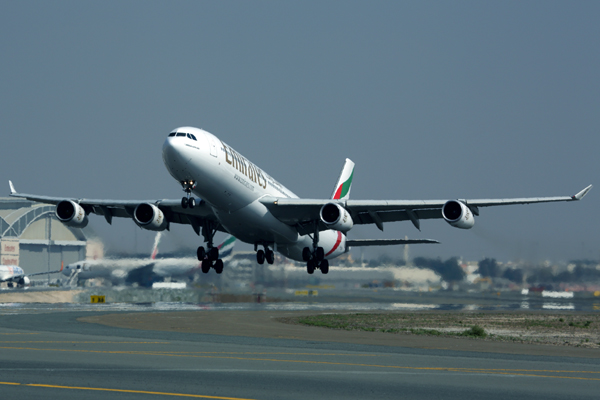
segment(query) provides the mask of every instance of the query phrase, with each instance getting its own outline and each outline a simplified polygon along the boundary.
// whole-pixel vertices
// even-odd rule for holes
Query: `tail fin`
[[[151,255],[151,259],[155,260],[158,252],[158,247],[161,236],[161,232],[157,232],[157,234],[155,237],[155,239],[152,252]]]
[[[219,250],[219,255],[222,259],[229,256],[232,252],[236,239],[234,236],[230,235],[224,241],[224,242],[217,246]]]
[[[355,163],[349,159],[346,159],[345,163],[333,192],[332,199],[337,200],[345,200],[349,199]]]

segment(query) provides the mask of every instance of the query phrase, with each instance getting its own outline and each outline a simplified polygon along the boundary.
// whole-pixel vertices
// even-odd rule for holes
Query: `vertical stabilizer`
[[[350,195],[350,191],[353,177],[354,167],[355,166],[354,162],[349,159],[346,159],[345,163],[333,192],[332,199],[337,200],[347,200]]]

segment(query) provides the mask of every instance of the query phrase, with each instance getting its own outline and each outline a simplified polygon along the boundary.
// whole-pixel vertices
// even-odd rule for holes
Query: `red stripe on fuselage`
[[[333,253],[339,246],[342,240],[342,234],[339,230],[337,233],[337,235],[338,233],[336,242],[333,247],[325,256],[327,256]]]

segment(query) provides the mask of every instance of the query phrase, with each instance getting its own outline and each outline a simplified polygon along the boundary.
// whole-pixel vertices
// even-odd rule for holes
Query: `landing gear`
[[[264,250],[260,249],[262,250],[258,250],[256,254],[257,262],[260,265],[264,264],[265,258],[265,254]]]
[[[206,252],[204,248],[205,247],[199,246],[197,250],[197,257],[199,261],[200,261],[204,260],[206,256]]]
[[[308,274],[313,274],[316,268],[316,262],[313,260],[309,260],[307,263],[307,270]]]
[[[328,260],[324,260],[320,262],[319,267],[321,271],[322,274],[327,274],[329,271],[329,264]]]
[[[195,207],[196,205],[196,199],[193,197],[183,197],[181,201],[181,207],[185,209],[189,207],[191,209]]]
[[[325,255],[323,247],[318,247],[313,251],[311,252],[309,247],[305,247],[302,252],[302,256],[303,260],[307,262],[307,271],[309,274],[313,274],[316,268],[320,269],[323,274],[327,274],[329,271],[329,262],[325,259]]]
[[[266,260],[268,264],[273,264],[275,256],[274,255],[274,251],[270,249],[267,245],[264,245],[264,250],[262,249],[258,250],[256,254],[257,262],[259,265],[263,265]],[[255,244],[255,250],[258,245],[259,244]]]
[[[187,181],[183,181],[182,183],[183,189],[186,194],[186,196],[182,198],[181,202],[181,206],[184,210],[185,209],[189,207],[191,209],[195,207],[196,205],[196,199],[193,197],[191,197],[192,188],[193,190],[196,186],[196,185],[195,181],[191,180]]]
[[[202,246],[197,247],[197,257],[201,264],[201,269],[204,274],[208,273],[212,267],[218,275],[223,272],[223,261],[219,257],[219,249],[213,246],[213,238],[216,231],[216,225],[207,221],[202,228],[202,233],[207,244],[208,251]]]
[[[214,268],[216,273],[219,274],[221,274],[223,271],[223,263],[222,259],[217,259],[213,267]]]
[[[201,263],[201,268],[202,272],[206,274],[207,273],[209,272],[212,265],[212,262],[208,260],[203,260]]]
[[[265,255],[266,260],[268,264],[273,264],[274,262],[274,251],[271,250],[267,248]]]

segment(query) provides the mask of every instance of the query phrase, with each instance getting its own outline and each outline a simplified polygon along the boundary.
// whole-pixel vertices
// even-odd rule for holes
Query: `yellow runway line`
[[[207,399],[230,400],[254,400],[250,399],[233,397],[216,396],[192,394],[178,393],[160,392],[136,390],[121,389],[103,388],[84,387],[68,386],[57,385],[39,384],[24,384],[12,382],[0,382],[0,385],[25,386],[33,387],[76,390],[99,391],[127,393],[140,394],[148,394],[179,397],[202,398]]]

